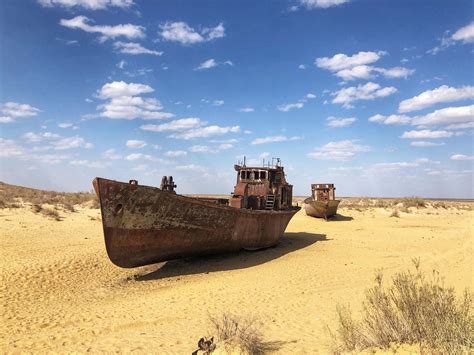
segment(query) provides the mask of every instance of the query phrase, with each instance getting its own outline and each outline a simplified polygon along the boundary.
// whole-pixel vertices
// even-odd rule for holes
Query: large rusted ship
[[[244,163],[233,166],[237,173],[237,182],[233,193],[229,199],[187,197],[174,192],[175,184],[171,177],[164,177],[160,188],[140,185],[134,179],[127,183],[100,178],[94,178],[93,185],[100,202],[106,249],[110,260],[119,267],[130,268],[180,258],[235,251],[243,249],[255,250],[275,245],[283,234],[291,218],[301,208],[292,206],[292,185],[288,184],[285,178],[284,170],[278,158],[275,164],[259,167],[247,167]]]
[[[308,216],[317,217],[326,219],[335,215],[336,215],[338,206],[341,200],[336,200],[335,195],[335,189],[334,184],[312,184],[311,187],[312,192],[312,196],[304,200],[304,207],[305,211]]]

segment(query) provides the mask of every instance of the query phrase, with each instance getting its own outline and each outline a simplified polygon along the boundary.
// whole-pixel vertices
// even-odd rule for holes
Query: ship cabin
[[[235,165],[234,168],[237,173],[236,185],[229,202],[231,207],[258,210],[284,210],[291,209],[292,205],[292,190],[293,186],[287,183],[284,171],[279,159],[276,159],[276,164],[263,165],[262,167],[247,167],[245,163]]]
[[[313,200],[318,201],[324,201],[335,200],[335,189],[334,184],[324,184],[321,183],[317,184],[311,184],[312,196]]]

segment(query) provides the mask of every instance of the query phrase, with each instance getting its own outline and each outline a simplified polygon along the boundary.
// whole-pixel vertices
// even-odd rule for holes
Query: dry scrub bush
[[[211,316],[209,317],[214,329],[213,329],[217,334],[217,348],[230,352],[235,351],[237,347],[242,354],[247,354],[251,355],[256,354],[263,354],[276,351],[281,347],[282,343],[280,342],[269,342],[264,340],[262,333],[260,329],[261,324],[253,318],[246,318],[240,317],[226,313],[225,313],[218,318],[216,318]]]
[[[407,344],[419,346],[421,352],[455,354],[466,353],[474,349],[474,318],[471,293],[466,290],[461,298],[457,300],[453,288],[449,288],[444,285],[437,272],[433,271],[432,277],[428,279],[420,269],[419,260],[414,260],[415,272],[406,271],[398,273],[394,276],[390,285],[384,286],[382,282],[382,273],[377,274],[374,286],[366,291],[366,298],[363,304],[363,315],[360,321],[354,320],[349,307],[337,306],[338,324],[337,334],[333,334],[334,344],[333,350],[336,354],[345,351],[359,351],[369,348],[376,348],[388,349],[394,344]]]
[[[395,210],[393,210],[390,216],[391,217],[401,218],[400,217],[399,212],[396,208]]]
[[[406,197],[404,198],[395,200],[395,203],[402,203],[404,207],[408,207],[406,208],[413,207],[419,208],[422,207],[426,207],[426,202],[423,198],[417,197]]]
[[[52,209],[48,208],[42,208],[41,213],[45,216],[53,219],[57,221],[61,221],[61,218],[57,210]]]

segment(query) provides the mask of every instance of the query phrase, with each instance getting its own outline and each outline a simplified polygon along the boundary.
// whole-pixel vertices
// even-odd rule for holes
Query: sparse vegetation
[[[254,318],[245,318],[225,313],[220,318],[210,317],[210,320],[213,326],[213,330],[216,334],[217,341],[217,348],[221,348],[231,352],[238,349],[243,354],[247,354],[251,355],[256,354],[264,354],[278,350],[281,346],[282,342],[271,342],[265,341],[261,331],[261,324]]]
[[[45,216],[53,219],[57,221],[61,221],[61,218],[57,210],[49,208],[42,208],[41,213]]]
[[[414,260],[415,272],[408,271],[397,273],[393,278],[391,284],[387,286],[383,285],[383,275],[380,271],[376,277],[374,286],[366,291],[366,299],[363,305],[363,315],[360,321],[354,319],[350,309],[344,306],[337,306],[338,324],[337,334],[333,334],[334,344],[333,352],[338,353],[349,351],[355,352],[370,348],[377,348],[388,349],[394,344],[407,344],[419,346],[420,352],[455,354],[467,353],[474,348],[474,320],[472,296],[467,290],[459,300],[455,294],[454,289],[445,286],[437,272],[433,271],[433,275],[429,278],[421,271],[419,260]]]
[[[395,200],[396,205],[397,204],[401,204],[405,207],[407,208],[412,207],[421,208],[426,207],[426,202],[423,198],[417,197],[406,197],[401,199]]]
[[[400,217],[398,209],[394,209],[396,210],[393,210],[390,216],[391,217],[401,218]]]
[[[30,204],[32,209],[35,213],[39,213],[43,211],[43,205],[46,205],[58,207],[67,212],[76,212],[76,206],[81,205],[86,205],[93,209],[100,208],[96,194],[92,192],[85,192],[71,193],[48,191],[34,189],[11,185],[0,182],[0,208],[18,208]]]

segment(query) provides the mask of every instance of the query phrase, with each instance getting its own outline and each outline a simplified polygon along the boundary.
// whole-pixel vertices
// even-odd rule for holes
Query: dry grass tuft
[[[225,313],[221,317],[217,318],[210,316],[210,320],[217,335],[217,348],[222,347],[226,350],[232,351],[233,350],[239,349],[240,353],[252,355],[255,354],[263,354],[276,351],[281,347],[282,342],[271,342],[265,341],[261,331],[261,324],[254,318],[245,318]]]
[[[48,208],[42,208],[41,213],[45,216],[53,219],[57,221],[61,221],[61,218],[57,210]]]
[[[395,211],[394,209],[390,215],[390,217],[393,217],[400,218],[400,215],[398,209],[395,209]]]
[[[423,198],[417,197],[406,197],[401,199],[395,200],[396,205],[397,204],[401,203],[403,206],[407,208],[412,207],[421,208],[426,207],[426,202]]]
[[[355,352],[374,347],[385,349],[389,349],[392,344],[407,344],[419,346],[420,352],[459,354],[468,352],[474,348],[474,320],[472,296],[467,290],[459,300],[455,297],[454,289],[445,286],[435,270],[429,279],[420,269],[419,260],[414,260],[415,272],[408,271],[398,273],[394,276],[390,285],[386,286],[382,283],[383,276],[381,272],[377,274],[374,286],[366,291],[366,299],[363,305],[363,316],[361,321],[354,320],[348,307],[338,306],[337,311],[339,327],[336,334],[332,334],[334,341],[334,352],[339,353],[348,351]]]

